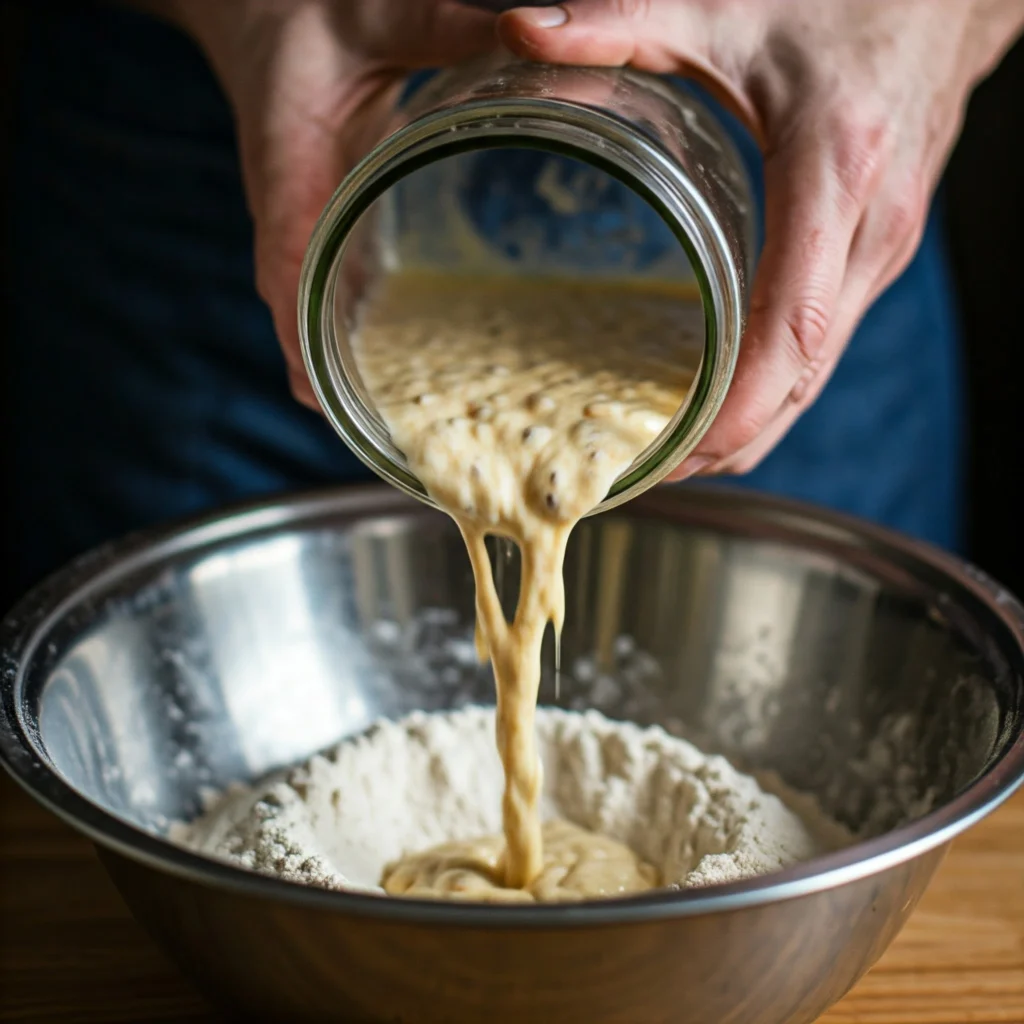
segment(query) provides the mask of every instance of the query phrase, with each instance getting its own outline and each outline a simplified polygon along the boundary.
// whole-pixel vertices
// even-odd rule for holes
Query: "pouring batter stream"
[[[656,873],[623,845],[561,822],[541,824],[539,806],[543,775],[534,740],[534,717],[541,672],[541,647],[548,622],[560,633],[564,616],[563,559],[570,530],[605,497],[613,483],[658,436],[683,403],[701,354],[702,310],[691,290],[604,281],[592,283],[552,282],[499,276],[474,278],[405,271],[385,279],[367,302],[354,347],[364,384],[412,470],[438,505],[455,519],[466,542],[476,581],[477,651],[492,661],[497,693],[497,743],[505,774],[502,841],[484,837],[409,855],[387,869],[382,884],[392,894],[461,896],[478,899],[566,899],[634,892],[657,884]],[[509,538],[520,547],[522,568],[519,601],[512,623],[504,616],[484,541],[488,534]]]

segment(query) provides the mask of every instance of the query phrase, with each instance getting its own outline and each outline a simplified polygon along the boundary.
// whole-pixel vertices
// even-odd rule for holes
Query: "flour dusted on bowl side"
[[[494,743],[494,710],[467,708],[447,713],[416,713],[399,722],[383,721],[299,767],[278,773],[252,787],[234,787],[219,796],[196,822],[174,827],[171,838],[194,850],[255,871],[329,889],[382,892],[381,879],[389,865],[408,855],[457,840],[472,840],[500,834],[503,774]],[[537,743],[544,769],[541,813],[550,834],[552,822],[566,821],[621,844],[655,872],[661,885],[683,887],[714,885],[770,873],[828,851],[832,847],[819,837],[841,838],[841,830],[803,800],[800,817],[778,797],[764,792],[754,779],[737,771],[722,757],[710,756],[659,728],[615,722],[595,712],[578,713],[540,707],[536,721]],[[560,887],[549,879],[537,892],[477,884],[462,896],[471,899],[561,900],[581,898],[571,887]],[[487,883],[486,873],[477,872],[477,882]]]

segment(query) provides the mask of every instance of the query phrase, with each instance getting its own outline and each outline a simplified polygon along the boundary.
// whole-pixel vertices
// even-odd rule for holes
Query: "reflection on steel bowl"
[[[163,839],[169,821],[194,816],[202,793],[301,759],[382,717],[493,700],[490,672],[463,655],[472,626],[472,582],[462,541],[447,518],[386,488],[373,487],[255,505],[107,547],[70,566],[30,594],[4,623],[0,760],[31,793],[92,839],[134,914],[211,999],[260,1019],[364,1021],[587,1021],[777,1024],[812,1021],[870,968],[910,914],[952,838],[1006,798],[1024,777],[1024,611],[1009,594],[962,562],[873,527],[791,503],[710,488],[666,488],[580,526],[570,547],[559,703],[665,728],[818,797],[826,810],[865,838],[848,849],[770,876],[721,887],[575,905],[500,907],[402,900],[310,889],[201,858]],[[554,679],[546,676],[541,700],[555,704]]]

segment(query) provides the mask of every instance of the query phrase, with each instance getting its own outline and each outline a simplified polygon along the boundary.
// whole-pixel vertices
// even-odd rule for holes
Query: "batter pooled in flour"
[[[537,747],[546,772],[539,803],[544,826],[545,866],[527,890],[504,887],[498,868],[503,845],[500,834],[503,770],[494,745],[494,709],[468,708],[449,713],[416,713],[399,722],[385,721],[301,766],[220,795],[198,821],[172,829],[172,838],[194,849],[253,870],[320,887],[378,892],[401,884],[408,895],[496,901],[577,900],[596,895],[624,895],[650,886],[689,887],[731,882],[772,872],[848,843],[852,838],[803,796],[783,802],[720,757],[708,755],[659,729],[612,721],[595,712],[580,713],[540,708],[536,720]],[[558,863],[558,848],[582,854]]]
[[[454,518],[464,536],[476,580],[477,650],[492,661],[497,691],[497,744],[505,775],[502,817],[504,848],[489,870],[496,884],[511,890],[533,891],[547,871],[539,806],[542,777],[534,736],[534,715],[541,670],[541,644],[549,622],[559,635],[564,613],[562,567],[567,538],[575,523],[599,504],[614,483],[665,428],[686,398],[702,348],[702,311],[693,291],[633,284],[552,282],[508,277],[475,278],[404,272],[385,279],[367,301],[353,345],[363,382],[410,467],[437,504]],[[512,623],[504,619],[484,542],[488,533],[512,539],[520,547],[522,567],[519,601]],[[461,852],[448,846],[393,867],[394,891],[431,890],[449,878]],[[587,837],[574,834],[567,848],[548,830],[554,859],[586,856]],[[651,876],[637,864],[628,884],[635,887]],[[599,871],[585,873],[595,884],[594,895],[604,894]],[[593,838],[595,860],[606,854],[604,841]],[[461,853],[473,860],[484,847],[470,846]]]
[[[563,820],[556,819],[542,824],[543,866],[537,876],[523,890],[504,886],[504,839],[497,834],[474,840],[454,840],[420,853],[408,854],[384,869],[382,885],[387,894],[414,897],[435,897],[440,895],[491,902],[556,902],[590,898],[622,896],[649,890],[659,884],[658,872],[634,853],[626,845]]]

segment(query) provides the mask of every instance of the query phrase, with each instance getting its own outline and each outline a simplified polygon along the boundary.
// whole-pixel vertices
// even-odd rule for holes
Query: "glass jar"
[[[703,311],[703,345],[690,394],[664,431],[617,481],[596,511],[622,503],[665,477],[697,444],[719,411],[731,381],[743,330],[754,250],[755,212],[750,183],[739,154],[721,122],[693,90],[631,69],[546,66],[501,55],[434,75],[400,105],[386,137],[346,177],[324,211],[310,241],[300,280],[299,330],[306,367],[326,418],[355,453],[385,480],[428,503],[433,503],[391,439],[362,382],[352,344],[362,298],[379,276],[417,265],[458,274],[492,272],[574,278],[599,276],[691,285]]]

